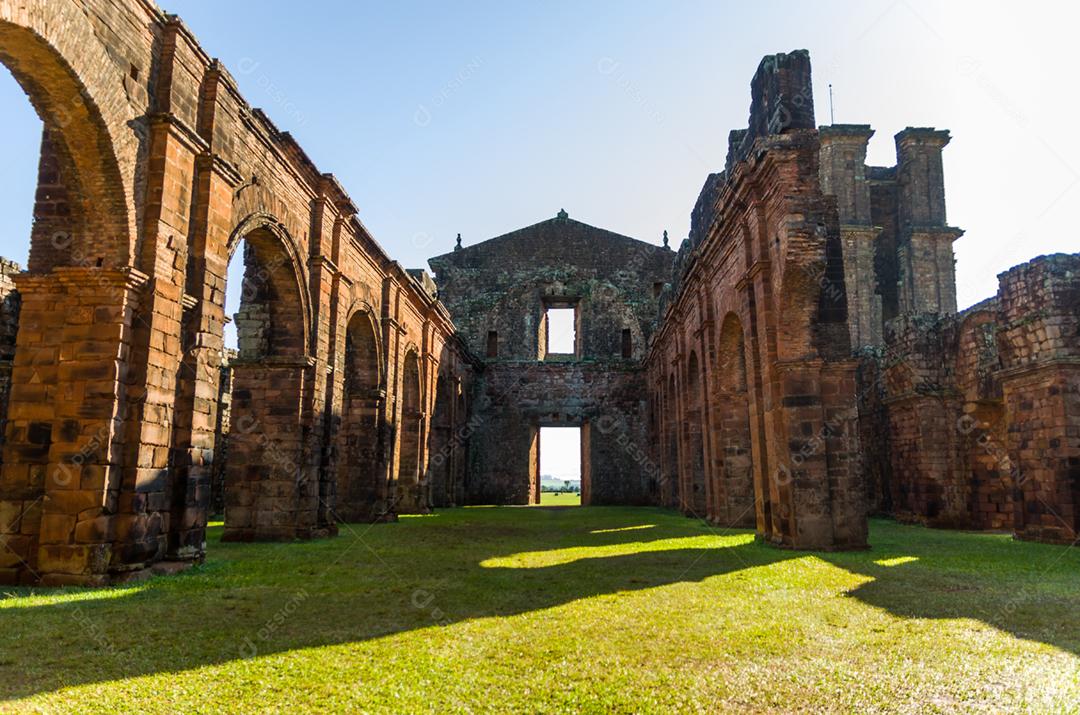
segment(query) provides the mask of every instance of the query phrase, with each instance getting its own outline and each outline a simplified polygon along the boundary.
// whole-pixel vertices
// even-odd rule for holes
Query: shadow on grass
[[[377,526],[352,525],[334,540],[288,544],[219,544],[220,528],[213,531],[209,562],[181,575],[113,589],[18,591],[0,603],[0,698],[9,699],[74,685],[182,670],[297,649],[363,641],[406,631],[476,619],[517,615],[599,595],[690,582],[808,557],[806,553],[777,550],[755,542],[748,531],[717,532],[702,524],[656,508],[600,508],[564,509],[458,509]],[[839,568],[872,578],[847,595],[905,618],[974,618],[1018,636],[1080,653],[1080,559],[1075,552],[993,536],[933,531],[875,520],[870,552],[811,554]]]

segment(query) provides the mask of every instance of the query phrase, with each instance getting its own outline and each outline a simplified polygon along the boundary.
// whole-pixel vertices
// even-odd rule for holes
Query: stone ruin
[[[816,126],[806,51],[765,57],[752,81],[748,127],[731,133],[724,169],[708,177],[692,211],[690,236],[674,250],[576,222],[568,214],[430,259],[436,277],[397,264],[366,230],[347,191],[264,113],[246,104],[227,68],[206,53],[180,19],[136,0],[0,3],[0,60],[23,86],[44,124],[28,265],[0,264],[0,583],[94,586],[202,560],[208,516],[223,509],[227,540],[291,540],[333,535],[342,521],[392,521],[398,515],[465,503],[527,504],[539,501],[538,431],[545,426],[580,426],[585,504],[664,505],[719,525],[752,528],[768,543],[798,549],[855,549],[867,546],[867,515],[886,514],[939,527],[1012,530],[1020,538],[1072,543],[1080,527],[1080,255],[1045,256],[1000,275],[998,295],[957,313],[952,244],[962,233],[946,223],[942,154],[948,132],[914,127],[896,135],[896,167],[865,166],[868,125]],[[224,315],[226,267],[237,250],[245,268],[242,303],[234,316]],[[549,350],[549,312],[572,311],[575,341],[568,351]],[[226,320],[236,320],[240,348],[224,350]]]

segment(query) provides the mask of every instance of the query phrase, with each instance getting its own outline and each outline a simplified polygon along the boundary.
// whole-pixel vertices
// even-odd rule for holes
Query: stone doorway
[[[533,471],[531,481],[531,503],[544,505],[575,506],[588,504],[588,452],[587,439],[588,429],[587,425],[542,425],[536,429],[533,444],[534,458],[530,460]]]

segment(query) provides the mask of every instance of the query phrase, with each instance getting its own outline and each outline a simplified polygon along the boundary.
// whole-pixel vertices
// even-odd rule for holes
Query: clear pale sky
[[[542,476],[549,476],[559,479],[579,480],[581,476],[580,461],[581,447],[581,428],[553,427],[543,427],[540,434],[540,472]]]
[[[1072,209],[1080,196],[1080,147],[1074,127],[1080,115],[1074,33],[1080,25],[1076,3],[815,2],[811,3],[629,2],[400,2],[396,3],[173,0],[162,7],[183,17],[208,53],[224,60],[250,104],[265,109],[280,128],[292,132],[322,171],[336,173],[360,209],[361,218],[390,254],[411,268],[451,248],[459,231],[467,245],[553,216],[563,206],[573,218],[652,242],[667,228],[676,242],[688,232],[690,210],[707,173],[723,165],[728,130],[746,126],[750,78],[763,54],[807,47],[813,60],[818,124],[829,123],[828,83],[834,84],[836,121],[873,125],[870,162],[894,164],[893,135],[907,125],[949,128],[955,139],[944,152],[949,222],[968,231],[956,244],[959,301],[962,308],[995,292],[996,273],[1041,253],[1080,250]],[[0,255],[26,260],[40,124],[11,75],[0,70],[0,167]]]

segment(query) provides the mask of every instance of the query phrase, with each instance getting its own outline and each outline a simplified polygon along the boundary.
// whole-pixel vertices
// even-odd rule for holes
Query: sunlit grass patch
[[[595,534],[617,533],[618,532],[633,531],[656,528],[656,524],[643,524],[639,525],[606,529],[596,529],[589,532]]]
[[[752,535],[728,536],[715,535],[692,536],[643,542],[626,542],[604,545],[586,545],[563,549],[526,552],[488,559],[480,562],[480,566],[487,568],[540,568],[572,563],[579,560],[600,559],[646,553],[692,549],[702,550],[713,549],[721,549],[753,541]],[[608,530],[604,533],[613,533],[618,530]]]
[[[875,565],[888,567],[897,566],[918,561],[917,557],[909,556],[901,556],[897,557],[874,560]]]

